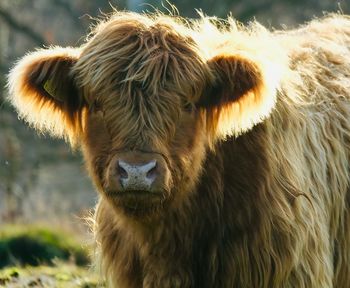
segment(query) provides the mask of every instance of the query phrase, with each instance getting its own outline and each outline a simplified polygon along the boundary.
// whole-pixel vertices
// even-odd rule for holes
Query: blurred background
[[[71,225],[79,225],[81,219],[96,202],[96,195],[83,167],[83,162],[79,152],[72,152],[63,141],[50,139],[42,135],[38,135],[31,129],[25,126],[5,100],[6,92],[6,74],[17,59],[35,48],[50,45],[75,46],[81,44],[94,18],[111,11],[112,7],[137,11],[147,10],[152,12],[155,7],[165,12],[170,5],[157,0],[146,0],[147,5],[141,0],[122,0],[118,1],[96,0],[0,0],[0,223],[23,223],[41,221],[52,223],[66,221]],[[272,29],[277,29],[295,27],[308,20],[322,15],[325,11],[349,13],[350,0],[191,0],[173,0],[173,4],[178,8],[180,15],[188,17],[197,17],[197,9],[209,15],[225,17],[229,14],[244,23],[256,19],[264,25]]]
[[[35,48],[50,45],[75,46],[81,44],[94,18],[111,11],[112,7],[137,11],[152,11],[156,8],[165,11],[170,5],[157,0],[147,0],[146,4],[141,0],[122,0],[118,1],[96,0],[0,0],[0,223],[9,222],[58,221],[62,223],[63,219],[74,225],[80,222],[78,218],[85,215],[96,202],[96,195],[85,173],[81,156],[77,151],[73,153],[63,141],[49,139],[43,135],[38,135],[24,124],[4,100],[6,95],[6,74],[17,59]],[[350,8],[350,0],[337,1],[332,0],[176,0],[172,2],[178,9],[181,16],[197,17],[197,9],[209,15],[225,17],[229,14],[244,23],[256,19],[264,25],[272,29],[295,27],[308,20],[321,15],[326,11],[348,13]]]
[[[42,135],[38,135],[21,121],[5,101],[6,91],[6,74],[17,59],[33,49],[50,45],[75,46],[82,43],[91,23],[103,13],[111,12],[112,6],[118,9],[126,9],[140,12],[146,10],[154,12],[154,8],[164,11],[170,7],[168,3],[155,0],[147,0],[146,4],[139,0],[123,0],[117,1],[95,0],[0,0],[0,223],[31,223],[35,222],[64,223],[75,226],[82,222],[79,218],[84,217],[96,202],[96,195],[83,167],[83,162],[79,152],[72,152],[63,141],[50,139]],[[188,17],[197,17],[197,9],[209,15],[215,15],[223,18],[230,14],[243,23],[256,19],[264,25],[272,29],[277,29],[295,27],[308,20],[321,15],[326,11],[349,13],[350,0],[337,1],[331,0],[177,0],[171,2],[178,8],[180,15]]]
[[[112,11],[112,7],[122,10],[126,9],[139,12],[146,10],[153,12],[155,8],[165,12],[171,7],[166,1],[152,0],[74,0],[0,0],[0,267],[17,264],[21,256],[20,247],[24,248],[23,239],[27,242],[29,251],[44,251],[44,243],[50,243],[48,261],[60,255],[68,258],[65,236],[60,238],[55,237],[42,230],[14,232],[12,228],[3,232],[2,227],[17,225],[44,225],[55,228],[62,227],[81,235],[88,230],[82,219],[87,216],[96,203],[97,197],[84,169],[82,157],[78,152],[74,152],[61,140],[50,139],[42,135],[38,135],[24,124],[5,100],[6,96],[6,75],[17,59],[36,48],[52,45],[76,46],[81,44],[95,18]],[[208,15],[214,15],[223,18],[230,14],[239,21],[246,23],[254,19],[271,29],[293,28],[315,17],[321,16],[326,12],[339,12],[350,14],[350,0],[179,0],[171,0],[178,9],[180,15],[187,17],[197,17],[197,10],[201,10]],[[18,277],[18,271],[9,270],[8,276],[3,276],[0,269],[0,286]],[[38,235],[40,242],[30,242],[22,235]],[[38,255],[27,255],[32,262],[26,260],[22,262],[32,264],[39,259]],[[74,248],[75,259],[81,259],[79,245]],[[61,250],[56,250],[59,245]],[[65,283],[63,287],[69,287]]]

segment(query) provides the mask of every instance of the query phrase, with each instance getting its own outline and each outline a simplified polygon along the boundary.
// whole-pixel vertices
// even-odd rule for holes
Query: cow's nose
[[[117,174],[119,175],[120,183],[123,189],[130,190],[150,190],[153,183],[156,179],[158,175],[157,166],[157,161],[153,160],[147,163],[137,164],[132,163],[128,163],[120,159],[117,163]]]

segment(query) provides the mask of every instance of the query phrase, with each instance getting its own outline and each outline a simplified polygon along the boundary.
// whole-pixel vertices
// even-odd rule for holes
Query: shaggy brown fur
[[[293,31],[269,32],[255,22],[246,28],[231,19],[224,23],[203,16],[201,20],[188,22],[180,18],[161,15],[141,15],[118,12],[97,26],[81,48],[53,48],[37,51],[24,57],[12,71],[9,78],[10,100],[27,121],[41,131],[47,131],[54,135],[67,137],[73,145],[81,145],[89,172],[101,196],[95,215],[95,232],[101,267],[112,287],[338,287],[350,287],[350,200],[349,187],[350,131],[350,18],[339,15],[331,15]],[[146,153],[157,153],[170,177],[161,200],[133,199],[124,202],[115,198],[115,160],[128,155],[136,158]]]

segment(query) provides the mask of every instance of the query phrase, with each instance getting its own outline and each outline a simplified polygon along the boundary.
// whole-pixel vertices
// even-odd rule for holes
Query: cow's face
[[[117,211],[129,216],[147,218],[159,215],[173,205],[178,205],[193,193],[200,176],[207,149],[213,149],[216,140],[248,129],[268,114],[274,103],[275,83],[268,85],[263,66],[258,60],[245,57],[244,53],[206,53],[196,40],[196,35],[168,19],[152,20],[144,16],[126,14],[117,16],[99,25],[94,36],[80,49],[55,48],[36,52],[27,56],[15,67],[10,76],[11,100],[25,118],[39,129],[45,129],[56,135],[64,135],[74,143],[81,143],[88,168],[96,186],[102,195]]]

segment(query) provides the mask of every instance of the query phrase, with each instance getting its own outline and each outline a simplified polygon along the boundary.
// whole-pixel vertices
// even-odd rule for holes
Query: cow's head
[[[162,214],[163,208],[181,203],[193,192],[201,172],[207,149],[215,149],[215,142],[228,136],[235,135],[249,129],[268,115],[275,102],[276,84],[267,71],[271,70],[267,61],[229,43],[227,39],[213,50],[203,46],[201,31],[195,32],[163,16],[155,18],[124,13],[117,14],[107,21],[98,25],[92,37],[81,48],[53,48],[37,51],[26,56],[14,67],[9,78],[10,100],[27,121],[41,131],[47,131],[53,135],[66,137],[73,145],[81,145],[89,171],[100,193],[120,214],[144,218]],[[211,40],[220,42],[220,32],[216,31],[216,39]]]

